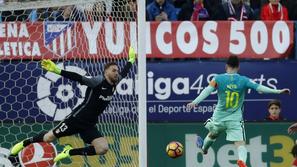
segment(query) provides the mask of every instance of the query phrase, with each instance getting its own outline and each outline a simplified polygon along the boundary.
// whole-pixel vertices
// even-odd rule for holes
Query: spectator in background
[[[204,6],[207,10],[210,18],[208,19],[215,20],[214,17],[215,17],[217,12],[219,11],[217,10],[220,5],[222,4],[222,0],[204,0]]]
[[[34,22],[38,20],[37,13],[37,9],[32,9],[29,14],[28,19],[30,22]]]
[[[37,19],[38,21],[42,21],[53,20],[54,19],[52,14],[53,10],[52,8],[41,8],[37,9]]]
[[[173,21],[177,20],[176,10],[174,6],[166,0],[155,0],[155,1],[148,5],[147,8],[148,16],[149,20],[147,21]]]
[[[146,20],[149,20],[148,12],[146,8]]]
[[[209,15],[207,10],[204,7],[203,0],[188,0],[186,4],[183,5],[178,15],[178,20],[182,21],[187,20],[197,21],[198,20],[205,20],[209,19]]]
[[[108,17],[106,10],[106,5],[104,1],[99,1],[95,3],[93,7],[93,9],[92,16],[94,21],[105,21],[109,19],[109,15]]]
[[[28,19],[28,15],[29,17],[30,11],[28,10],[14,10],[12,11],[1,11],[1,20],[4,22],[20,21],[27,21]]]
[[[294,158],[292,165],[292,167],[297,167],[297,140],[295,144],[293,147],[291,152]]]
[[[72,20],[71,17],[72,10],[74,9],[74,6],[65,6],[63,7],[62,7],[57,10],[53,13],[54,17],[54,20],[57,21],[68,21]]]
[[[130,21],[135,21],[135,20],[137,16],[137,1],[135,0],[129,0],[127,10],[128,8],[130,18],[134,18]]]
[[[283,3],[284,7],[285,5],[288,11],[289,20],[297,20],[297,9],[296,11],[297,7],[297,1],[295,0],[285,0],[287,1],[282,1],[282,5]]]
[[[269,3],[263,6],[261,10],[261,20],[288,20],[288,12],[287,8],[280,3],[280,0],[269,0]]]
[[[135,21],[137,17],[137,4],[136,0],[119,0],[117,1],[113,1],[112,10],[112,19],[115,21]]]
[[[195,0],[193,1],[194,3],[194,9],[191,19],[191,21],[206,20],[210,17],[209,16],[207,9],[206,11],[206,8],[204,8],[203,0]]]
[[[182,6],[179,13],[178,13],[177,17],[179,21],[184,21],[191,20],[192,15],[194,10],[194,5],[193,0],[187,0],[187,2],[183,5]]]
[[[177,8],[181,8],[184,4],[188,2],[188,0],[172,0],[172,2],[176,9]]]
[[[68,6],[64,6],[57,8],[52,8],[48,10],[46,10],[47,12],[42,15],[44,16],[41,16],[42,20],[55,21],[86,21],[86,16],[84,13],[77,9],[78,8],[74,5],[70,5]]]
[[[268,116],[264,119],[267,121],[282,121],[285,119],[281,116],[280,112],[281,114],[281,102],[278,100],[271,100],[268,104]]]
[[[124,17],[125,17],[123,10],[123,5],[124,7],[126,3],[125,0],[119,0],[117,1],[113,1],[112,6],[112,12],[111,10],[112,20],[115,21],[124,21]]]
[[[250,2],[250,6],[253,10],[254,11],[255,19],[258,20],[260,19],[260,11],[262,7],[261,0],[251,0]]]
[[[86,19],[84,13],[78,10],[76,6],[72,5],[68,6],[66,6],[50,8],[40,8],[36,10],[36,16],[38,21],[85,21]]]
[[[89,3],[85,4],[81,4],[75,5],[73,9],[74,9],[71,15],[72,18],[77,21],[85,21],[92,22],[97,21],[94,19],[99,19],[94,17],[94,8],[100,10],[101,8],[101,4],[97,5],[94,3]],[[103,9],[104,11],[104,6]],[[96,7],[94,7],[95,5]],[[99,5],[100,7],[98,7]],[[97,10],[96,12],[98,12]]]
[[[261,6],[261,0],[252,0],[251,2],[250,0],[250,5],[253,10],[257,9],[261,9],[262,4]]]
[[[243,0],[230,0],[230,1],[223,3],[218,7],[218,12],[217,12],[215,17],[213,18],[216,20],[224,20],[235,21],[254,20],[255,18],[253,11],[249,5],[243,2]]]
[[[124,7],[124,11],[123,9],[124,15],[125,17],[123,18],[127,19],[124,21],[135,21],[137,16],[137,1],[135,0],[128,0],[128,1]]]

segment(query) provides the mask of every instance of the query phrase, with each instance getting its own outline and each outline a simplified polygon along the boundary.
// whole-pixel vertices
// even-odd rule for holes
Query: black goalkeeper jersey
[[[112,97],[116,89],[117,84],[113,85],[109,84],[105,78],[101,75],[91,78],[86,77],[73,72],[62,70],[61,73],[62,76],[78,82],[83,85],[86,85],[87,87],[84,101],[78,106],[74,109],[72,113],[67,117],[69,118],[73,118],[77,120],[81,123],[83,123],[89,125],[93,125],[97,123],[98,121],[98,117],[105,109],[108,105],[112,99]],[[127,74],[132,66],[133,65],[129,62],[128,62],[120,73],[119,77],[118,82],[123,78],[127,76]]]

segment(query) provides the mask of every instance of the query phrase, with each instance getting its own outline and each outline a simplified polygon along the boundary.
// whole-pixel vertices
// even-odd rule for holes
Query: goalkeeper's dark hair
[[[294,157],[297,157],[297,144],[295,144],[292,149],[291,152]]]
[[[113,62],[108,62],[110,63],[105,64],[104,68],[104,72],[111,66],[115,66],[113,65],[117,66],[117,63]]]
[[[238,56],[232,55],[228,58],[226,65],[227,64],[229,67],[234,68],[238,68],[239,66],[239,60]]]

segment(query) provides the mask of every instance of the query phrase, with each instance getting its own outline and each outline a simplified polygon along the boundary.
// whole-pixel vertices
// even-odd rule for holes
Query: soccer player
[[[123,70],[119,74],[119,70],[117,64],[113,62],[106,64],[104,68],[104,76],[100,75],[92,78],[88,78],[75,73],[59,69],[51,60],[42,60],[41,64],[44,69],[70,79],[74,81],[78,81],[79,83],[87,86],[85,98],[83,102],[73,110],[73,112],[69,115],[53,129],[47,132],[43,132],[33,137],[23,140],[12,147],[11,152],[11,156],[15,156],[28,145],[37,142],[51,142],[58,138],[75,134],[79,134],[85,143],[90,144],[88,147],[80,148],[73,148],[69,145],[66,146],[61,153],[59,153],[54,159],[54,163],[74,155],[104,155],[108,150],[108,143],[101,133],[97,130],[96,125],[99,115],[103,113],[103,112],[110,102],[120,80],[126,76],[135,61],[136,57],[134,49],[130,46],[129,53],[129,59]]]
[[[234,142],[238,152],[239,158],[237,162],[239,167],[246,167],[247,151],[245,144],[245,138],[243,122],[242,113],[242,109],[245,96],[245,92],[250,88],[263,93],[269,93],[280,94],[284,93],[289,94],[291,90],[287,89],[275,90],[262,85],[257,84],[250,79],[244,76],[238,75],[239,67],[239,60],[237,56],[230,56],[227,61],[226,66],[226,73],[218,75],[210,82],[208,87],[206,87],[196,99],[187,105],[188,108],[193,108],[211,94],[214,90],[218,90],[218,102],[214,112],[211,118],[206,121],[205,126],[209,131],[208,135],[206,136],[204,140],[199,136],[197,136],[197,146],[202,149],[202,153],[206,154],[210,146],[214,143],[216,139],[222,132],[226,132],[226,140]]]

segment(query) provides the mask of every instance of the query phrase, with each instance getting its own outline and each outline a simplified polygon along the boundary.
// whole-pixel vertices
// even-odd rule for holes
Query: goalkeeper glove
[[[41,61],[41,64],[42,68],[46,70],[57,74],[61,74],[61,69],[56,66],[56,64],[51,61],[52,60],[46,59],[48,60],[44,59]]]
[[[134,63],[136,58],[136,54],[134,48],[133,49],[130,45],[129,52],[129,60],[128,60],[132,65]]]

